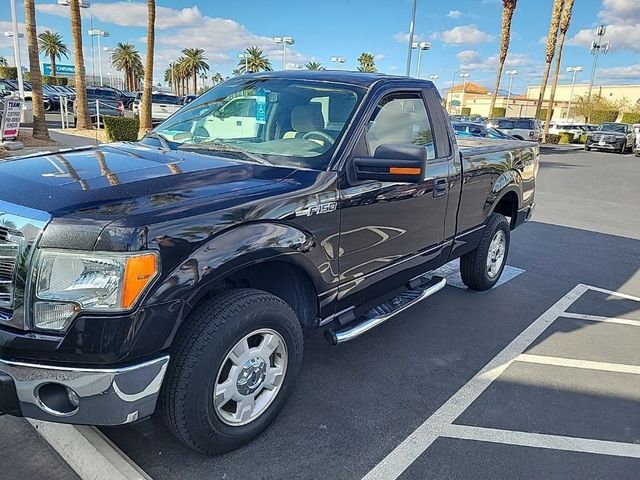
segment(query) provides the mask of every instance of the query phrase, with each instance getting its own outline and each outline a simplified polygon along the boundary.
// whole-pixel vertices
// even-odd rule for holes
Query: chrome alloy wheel
[[[489,278],[492,279],[498,274],[505,260],[506,248],[506,237],[503,230],[498,230],[495,234],[490,243],[487,258],[487,273]]]
[[[286,373],[288,358],[286,342],[279,333],[271,329],[259,329],[243,337],[227,354],[219,370],[214,388],[214,405],[217,416],[227,425],[240,426],[250,423],[264,413],[279,393]]]

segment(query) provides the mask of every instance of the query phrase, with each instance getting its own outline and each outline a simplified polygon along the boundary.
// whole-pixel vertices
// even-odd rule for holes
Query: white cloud
[[[377,61],[381,61],[385,58],[384,54],[379,53],[379,54],[374,55],[374,60]]]
[[[409,41],[409,33],[405,32],[397,32],[393,37],[394,40],[399,43],[408,43]],[[424,34],[415,34],[414,32],[414,42],[419,42],[424,40]]]
[[[611,51],[623,50],[627,50],[636,52],[640,52],[640,23],[636,25],[608,25],[603,41],[607,41],[611,42]],[[567,44],[579,46],[590,47],[591,43],[596,37],[594,29],[582,29],[576,33],[576,35],[569,40]]]
[[[605,22],[605,23],[619,25],[636,25],[640,24],[640,3],[636,0],[603,0],[602,9],[598,14],[599,18]]]
[[[460,68],[465,70],[484,71],[495,72],[498,62],[498,56],[494,55],[484,58],[478,51],[472,50],[463,50],[456,55],[456,57],[460,63]],[[532,62],[527,53],[509,53],[505,62],[505,68],[523,67],[531,65]]]
[[[449,18],[455,19],[459,19],[463,14],[461,11],[457,10],[450,10],[446,16]]]
[[[445,44],[456,45],[474,44],[483,43],[488,43],[494,40],[493,36],[481,30],[475,25],[464,25],[462,26],[457,26],[449,30],[434,33],[432,37],[442,40]]]
[[[603,68],[597,70],[598,81],[601,83],[608,80],[614,82],[628,80],[636,81],[640,76],[640,64],[636,64],[622,67]]]

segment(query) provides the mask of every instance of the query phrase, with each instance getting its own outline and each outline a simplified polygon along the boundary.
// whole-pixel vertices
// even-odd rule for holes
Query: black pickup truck
[[[120,143],[0,161],[0,412],[56,422],[97,425],[125,424],[159,413],[177,438],[201,452],[220,453],[240,446],[262,432],[282,408],[293,387],[302,363],[303,331],[322,327],[333,345],[350,340],[440,290],[447,281],[432,274],[436,268],[459,257],[462,279],[471,290],[491,289],[502,273],[509,249],[510,233],[532,215],[539,151],[536,143],[482,139],[460,147],[433,83],[411,78],[344,72],[278,72],[240,76],[219,85],[180,110],[139,143]]]

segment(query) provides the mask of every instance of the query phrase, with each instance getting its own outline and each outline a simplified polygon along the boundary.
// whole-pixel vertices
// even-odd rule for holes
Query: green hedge
[[[471,108],[469,107],[463,107],[461,110],[461,115],[464,116],[470,116],[471,114]]]
[[[619,113],[618,111],[602,110],[595,110],[590,113],[589,118],[589,123],[596,124],[600,124],[606,122],[615,122],[617,118]]]
[[[561,144],[568,144],[572,143],[574,139],[574,135],[573,133],[565,132],[560,132],[558,136],[559,136],[559,140],[558,143]]]
[[[16,67],[6,67],[2,66],[1,68],[0,66],[0,78],[5,79],[17,79],[17,71]]]
[[[554,134],[548,134],[546,137],[546,143],[551,144],[558,144],[560,140],[560,135]]]
[[[588,134],[581,134],[581,135],[575,138],[574,139],[574,143],[585,144],[587,140]]]
[[[625,112],[623,115],[622,119],[622,123],[633,124],[640,124],[640,113]]]
[[[506,108],[502,107],[495,107],[493,110],[491,117],[492,118],[496,118],[505,117],[506,113]]]
[[[132,118],[109,116],[104,116],[103,121],[108,142],[125,141],[137,141],[140,125],[138,117]]]
[[[542,108],[540,112],[540,116],[539,119],[543,121],[546,121],[547,114],[547,110],[546,108]],[[554,110],[553,108],[551,111],[551,118],[553,118]]]
[[[65,77],[42,76],[42,80],[43,84],[49,85],[66,86],[68,85],[69,79]]]

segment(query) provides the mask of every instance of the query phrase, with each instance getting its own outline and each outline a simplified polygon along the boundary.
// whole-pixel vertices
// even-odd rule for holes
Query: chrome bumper
[[[165,356],[136,365],[112,369],[80,369],[11,361],[0,359],[0,372],[9,375],[14,381],[17,398],[22,416],[51,422],[92,425],[118,425],[128,423],[149,416],[154,412],[159,392],[169,361],[169,356]],[[76,395],[68,396],[67,389],[71,389]]]

